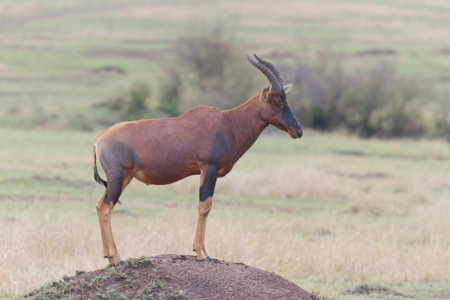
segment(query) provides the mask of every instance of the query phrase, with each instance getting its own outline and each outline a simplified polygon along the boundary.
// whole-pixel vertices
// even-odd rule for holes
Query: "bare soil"
[[[241,263],[235,263],[212,259],[208,261],[197,261],[194,256],[168,254],[149,258],[131,259],[125,262],[124,266],[110,267],[90,272],[79,272],[73,277],[64,277],[62,281],[52,283],[32,292],[24,297],[34,299],[56,299],[60,298],[69,299],[272,299],[296,299],[315,300],[319,299],[317,295],[309,293],[293,283],[273,273],[251,267]]]

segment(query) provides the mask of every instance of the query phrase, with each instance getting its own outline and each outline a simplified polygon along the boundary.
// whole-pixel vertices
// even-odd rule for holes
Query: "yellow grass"
[[[365,283],[392,286],[404,284],[419,285],[449,282],[450,272],[445,262],[450,261],[449,212],[450,167],[448,145],[444,142],[395,141],[391,142],[363,141],[333,136],[311,136],[297,143],[285,138],[265,137],[250,151],[227,177],[218,181],[213,208],[207,227],[207,245],[214,258],[241,262],[279,274],[307,289],[318,291],[326,297],[337,296],[350,286]],[[73,275],[76,270],[93,270],[107,265],[103,258],[95,206],[103,191],[103,187],[91,184],[88,198],[8,197],[2,193],[0,199],[0,253],[3,264],[0,270],[0,294],[11,295],[23,293],[64,275]],[[198,177],[193,177],[170,186],[154,187],[132,182],[113,215],[113,229],[122,258],[158,255],[168,253],[190,254],[196,221]],[[41,169],[49,176],[91,180],[90,146],[86,146],[86,155],[78,155],[80,148],[63,141],[57,146],[54,141],[59,133],[39,135],[44,140],[35,142],[49,145],[41,151],[32,148],[34,155],[19,147],[20,159],[12,152],[0,151],[0,156],[5,163],[0,165],[2,170],[32,172]],[[338,154],[335,149],[341,146],[366,149],[367,155]],[[90,134],[76,134],[71,140],[90,142]],[[393,155],[370,154],[390,148]],[[14,134],[2,135],[8,140],[25,133],[19,131]],[[46,193],[45,188],[34,193]]]
[[[0,3],[0,16],[5,17],[10,17],[15,16],[22,15],[36,11],[38,5],[30,3],[28,4],[4,3]]]
[[[234,207],[230,208],[218,203],[209,220],[207,235],[207,244],[211,253],[217,258],[242,262],[263,269],[273,271],[308,289],[320,290],[323,295],[335,293],[331,285],[345,280],[356,283],[367,282],[383,284],[417,283],[449,280],[450,273],[444,262],[450,261],[448,231],[450,224],[448,216],[448,202],[441,200],[406,211],[388,220],[373,220],[365,222],[361,219],[371,219],[370,210],[361,212],[339,211],[317,212],[299,217],[295,213],[262,209],[256,214],[249,209]],[[67,274],[72,275],[75,270],[92,270],[106,265],[101,256],[101,243],[94,211],[87,216],[73,212],[55,216],[44,214],[42,223],[36,223],[32,208],[15,217],[1,220],[2,260],[4,264],[1,271],[1,290],[8,293],[21,293]],[[172,253],[190,254],[195,222],[195,209],[190,205],[186,207],[170,208],[161,215],[154,217],[141,216],[134,214],[116,214],[113,219],[115,236],[122,255],[126,258]],[[358,218],[361,213],[365,218]]]

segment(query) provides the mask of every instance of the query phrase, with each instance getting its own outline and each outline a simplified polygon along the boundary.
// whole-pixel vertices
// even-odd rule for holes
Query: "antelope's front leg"
[[[206,260],[211,259],[205,245],[204,241],[205,239],[206,223],[208,215],[211,209],[212,201],[212,197],[209,197],[208,200],[199,203],[199,213],[197,227],[194,240],[193,248],[197,255],[197,260]]]
[[[199,213],[197,226],[193,245],[193,249],[197,254],[197,259],[205,261],[211,258],[205,246],[205,242],[206,221],[212,206],[212,202],[214,190],[217,178],[217,168],[214,166],[207,166],[201,173],[200,199],[198,211]]]

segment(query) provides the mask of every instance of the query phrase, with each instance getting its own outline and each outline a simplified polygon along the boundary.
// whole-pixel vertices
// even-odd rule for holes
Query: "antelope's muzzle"
[[[303,134],[303,131],[301,127],[298,128],[290,127],[288,131],[288,133],[290,136],[290,137],[294,139],[301,138]]]

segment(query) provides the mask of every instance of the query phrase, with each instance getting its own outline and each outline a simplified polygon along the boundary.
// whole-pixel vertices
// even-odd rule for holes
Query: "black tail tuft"
[[[106,189],[107,187],[107,181],[103,180],[98,173],[95,167],[94,169],[94,177],[95,181],[99,183],[99,184],[103,184],[105,187]]]
[[[94,163],[93,167],[94,173],[94,178],[97,183],[102,184],[107,188],[107,181],[103,180],[100,176],[97,169],[96,158],[96,145],[94,145]]]

